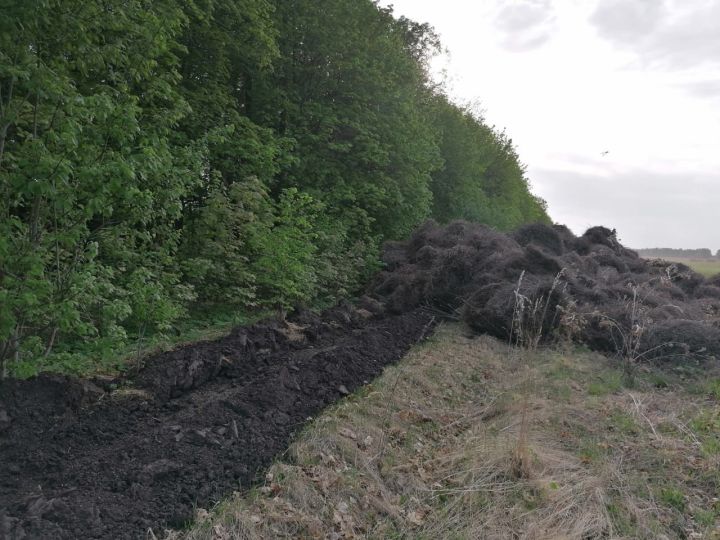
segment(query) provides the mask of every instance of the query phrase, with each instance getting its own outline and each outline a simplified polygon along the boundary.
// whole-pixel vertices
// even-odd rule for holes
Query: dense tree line
[[[428,79],[427,62],[440,46],[431,28],[400,17],[368,0],[29,0],[3,3],[0,21],[0,359],[3,371],[48,355],[72,355],[76,343],[93,343],[100,351],[166,328],[189,314],[221,307],[245,310],[328,302],[355,290],[377,266],[380,241],[403,237],[428,216],[443,221],[464,217],[507,230],[526,222],[548,220],[543,203],[529,192],[527,179],[510,140],[464,108],[456,106]]]

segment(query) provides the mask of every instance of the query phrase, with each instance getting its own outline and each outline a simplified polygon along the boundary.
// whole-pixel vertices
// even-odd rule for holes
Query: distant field
[[[704,260],[692,259],[672,258],[671,260],[675,262],[679,262],[687,265],[697,272],[709,277],[720,273],[720,260]]]

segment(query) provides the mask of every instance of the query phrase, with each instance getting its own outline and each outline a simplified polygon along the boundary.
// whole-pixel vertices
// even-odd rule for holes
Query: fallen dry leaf
[[[411,511],[406,515],[406,519],[412,524],[416,526],[421,526],[424,522],[424,514],[417,511]]]
[[[338,432],[342,436],[348,438],[352,440],[357,440],[357,434],[352,430],[348,428],[340,428]]]

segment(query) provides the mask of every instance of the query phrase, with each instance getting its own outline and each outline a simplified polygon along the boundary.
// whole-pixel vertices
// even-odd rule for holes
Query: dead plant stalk
[[[563,268],[555,277],[548,293],[532,299],[521,292],[526,271],[521,272],[514,294],[515,299],[510,337],[509,351],[516,356],[519,365],[523,368],[524,376],[521,388],[520,418],[517,442],[511,456],[511,469],[514,475],[519,478],[529,478],[531,474],[531,459],[529,445],[529,430],[531,422],[530,413],[530,397],[534,384],[532,368],[530,364],[532,356],[536,353],[546,331],[546,322],[554,294],[561,283],[565,270]]]

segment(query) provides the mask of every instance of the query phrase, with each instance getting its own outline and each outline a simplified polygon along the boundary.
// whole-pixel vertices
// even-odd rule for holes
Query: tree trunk
[[[42,202],[42,198],[39,194],[34,199],[32,208],[30,225],[29,230],[29,241],[33,244],[37,244],[40,239],[40,213]]]
[[[19,363],[20,351],[19,345],[20,339],[21,325],[18,324],[10,337],[2,342],[0,348],[0,380],[5,380],[9,374],[8,366],[11,356],[16,363]]]
[[[53,329],[48,341],[46,348],[44,352],[44,357],[48,357],[52,351],[57,335],[59,329],[56,325]]]
[[[6,106],[0,99],[0,105],[2,113],[0,116],[0,122],[2,122],[2,126],[0,129],[0,167],[2,164],[4,154],[8,128],[10,127],[11,122],[7,120],[12,102],[15,79],[16,78],[12,77],[10,79]]]
[[[136,371],[139,372],[141,368],[142,348],[142,344],[146,330],[147,324],[143,323],[141,326],[138,337],[137,349],[136,358]]]
[[[5,340],[0,346],[0,381],[5,380],[8,374],[7,371],[7,354],[9,347],[9,341]]]
[[[7,136],[7,130],[9,126],[8,125],[4,125],[0,130],[0,167],[2,164],[4,154],[5,144],[5,143]]]

